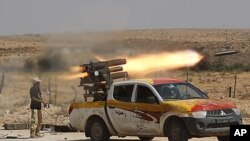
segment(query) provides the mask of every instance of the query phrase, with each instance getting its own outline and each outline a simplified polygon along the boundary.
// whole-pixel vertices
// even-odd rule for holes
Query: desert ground
[[[38,77],[42,80],[41,85],[41,89],[43,93],[43,97],[47,102],[51,103],[50,108],[44,108],[43,113],[43,123],[60,125],[69,123],[68,114],[68,108],[71,103],[77,101],[83,101],[84,90],[79,86],[79,78],[69,79],[63,79],[63,76],[73,73],[68,68],[92,61],[97,61],[96,56],[101,56],[109,59],[118,58],[134,57],[143,54],[156,54],[162,52],[169,52],[186,49],[193,49],[204,55],[205,59],[213,69],[202,70],[202,69],[195,70],[189,69],[189,81],[208,94],[209,98],[222,99],[236,103],[240,110],[245,124],[250,124],[250,85],[249,81],[250,77],[250,30],[230,30],[208,29],[156,29],[154,30],[135,30],[115,31],[97,32],[75,33],[35,35],[31,34],[24,35],[0,36],[0,127],[5,123],[28,123],[30,119],[29,101],[30,103],[29,91],[33,77]],[[47,131],[43,131],[46,136],[35,140],[88,140],[83,138],[83,133],[50,133]],[[186,72],[187,68],[182,68],[177,70],[162,70],[156,69],[154,73],[142,77],[172,77],[186,80]],[[14,131],[0,129],[0,139],[6,135],[18,135],[22,138],[28,138],[29,130]],[[240,53],[227,56],[215,57],[214,55],[217,51],[236,50]],[[229,87],[231,87],[233,95],[235,83],[235,76],[237,76],[236,82],[235,97],[229,97]],[[164,138],[155,138],[156,141],[167,140]],[[217,140],[215,138],[206,138],[207,141]],[[136,140],[136,138],[127,138],[124,140]],[[192,141],[200,141],[205,139],[192,139]],[[222,68],[217,70],[216,66]],[[131,78],[136,77],[132,75]]]
[[[18,136],[20,141],[24,141],[28,140],[33,141],[33,140],[40,141],[56,140],[59,141],[90,141],[90,139],[85,137],[83,133],[82,132],[72,133],[51,133],[47,131],[41,131],[44,133],[44,137],[31,139],[29,137],[29,131],[25,130],[5,131],[7,130],[1,132],[1,133],[3,136],[8,134],[8,136]],[[115,137],[111,137],[111,141],[138,141],[140,140],[136,137],[129,137],[123,138]],[[208,138],[195,138],[189,140],[191,141],[214,141],[218,140],[214,137],[210,137]],[[158,137],[153,140],[154,141],[167,141],[169,140],[165,137]],[[14,141],[18,139],[16,139],[8,139],[8,141]],[[1,137],[0,135],[0,139],[1,141]]]

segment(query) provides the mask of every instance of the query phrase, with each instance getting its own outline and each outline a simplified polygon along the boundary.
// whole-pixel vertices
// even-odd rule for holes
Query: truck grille
[[[217,128],[230,127],[230,125],[238,125],[238,122],[230,122],[232,123],[229,122],[227,123],[214,123],[208,124],[207,128]]]
[[[211,110],[207,111],[207,117],[215,117],[222,116],[226,116],[234,114],[234,111],[231,109],[220,109],[216,110]]]

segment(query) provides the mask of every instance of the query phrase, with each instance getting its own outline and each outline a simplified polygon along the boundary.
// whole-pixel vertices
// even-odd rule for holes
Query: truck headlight
[[[207,112],[205,111],[198,111],[194,112],[191,112],[191,117],[198,118],[205,118],[207,114]]]
[[[232,108],[232,109],[236,115],[240,115],[240,110],[237,108]]]

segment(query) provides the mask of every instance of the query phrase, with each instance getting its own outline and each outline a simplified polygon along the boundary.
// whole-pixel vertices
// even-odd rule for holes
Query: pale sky
[[[138,29],[167,28],[250,28],[250,0],[0,0],[0,35],[36,34],[53,33],[76,32],[90,31],[109,30]]]

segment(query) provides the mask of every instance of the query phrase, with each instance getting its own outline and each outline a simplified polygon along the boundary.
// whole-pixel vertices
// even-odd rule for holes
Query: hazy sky
[[[35,34],[40,33],[52,33],[75,32],[103,30],[124,29],[166,28],[250,28],[250,0],[0,0],[0,35],[26,34],[31,33]]]

